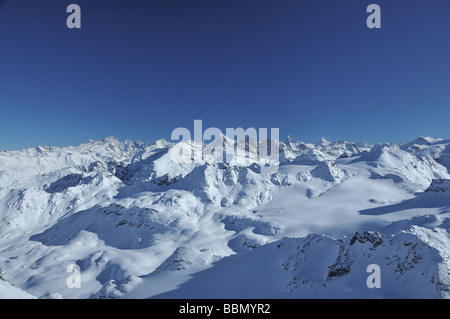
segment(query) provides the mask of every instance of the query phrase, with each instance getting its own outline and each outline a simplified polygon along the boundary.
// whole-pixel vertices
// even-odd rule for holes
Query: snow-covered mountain
[[[122,142],[112,137],[72,147],[44,147],[0,153],[0,298],[208,298],[446,298],[450,297],[450,140],[421,137],[402,145],[319,141],[313,145],[289,138],[279,143],[279,170],[270,174],[261,173],[262,162],[253,161],[247,165],[203,161],[177,164],[170,155],[176,145],[163,140],[151,144],[129,141]],[[381,271],[381,288],[368,288],[366,266],[377,264]],[[80,270],[80,288],[71,288],[67,283],[74,265]]]

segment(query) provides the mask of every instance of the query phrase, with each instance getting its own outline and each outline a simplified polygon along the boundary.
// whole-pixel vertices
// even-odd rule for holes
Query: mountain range
[[[247,165],[207,162],[177,163],[172,160],[171,151],[176,144],[163,140],[150,144],[108,138],[69,147],[41,147],[0,153],[0,298],[450,298],[450,140],[422,137],[405,144],[379,144],[319,141],[315,143],[303,143],[290,137],[279,143],[279,168],[272,174],[261,174],[258,161]],[[374,264],[380,267],[381,288],[369,288],[367,267]],[[70,288],[67,283],[69,265],[79,266],[81,282],[80,288]]]

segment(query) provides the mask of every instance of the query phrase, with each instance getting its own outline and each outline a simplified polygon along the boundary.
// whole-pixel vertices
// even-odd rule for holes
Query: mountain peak
[[[167,147],[171,145],[172,144],[163,138],[160,139],[154,142],[154,145],[159,148],[162,148]]]
[[[55,148],[54,147],[46,146],[38,146],[34,149],[39,153],[42,154],[46,152],[51,151]]]
[[[402,148],[406,148],[414,146],[428,146],[435,143],[443,141],[443,139],[442,138],[438,138],[426,137],[421,136],[403,145]]]
[[[297,142],[297,140],[291,136],[289,135],[288,135],[284,142],[285,143],[293,143]]]
[[[114,136],[110,136],[100,139],[94,140],[90,139],[81,145],[87,144],[85,145],[92,145],[111,144],[116,144],[121,143],[119,139]]]
[[[313,144],[317,145],[321,145],[325,146],[330,144],[332,142],[328,141],[325,137],[322,137],[320,140]]]
[[[99,142],[110,143],[120,143],[120,140],[114,136],[110,136],[105,138],[104,138],[100,140],[99,141]]]

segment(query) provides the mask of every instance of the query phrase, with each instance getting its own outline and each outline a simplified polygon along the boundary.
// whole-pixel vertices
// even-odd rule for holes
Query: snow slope
[[[8,283],[3,279],[0,278],[0,299],[36,299],[36,297],[31,295],[24,291]]]
[[[279,170],[269,174],[260,173],[264,162],[254,158],[246,164],[218,163],[202,160],[196,163],[175,163],[170,155],[176,145],[163,140],[150,144],[128,141],[122,142],[113,137],[97,141],[90,141],[78,146],[60,148],[46,147],[0,153],[0,275],[8,281],[0,281],[0,297],[77,298],[242,298],[449,298],[450,152],[450,140],[422,137],[403,145],[319,141],[313,144],[302,143],[291,138],[279,143]],[[369,264],[380,265],[382,288],[369,289],[366,284]],[[81,288],[71,288],[66,284],[74,264],[80,271]],[[200,149],[202,144],[188,142]]]

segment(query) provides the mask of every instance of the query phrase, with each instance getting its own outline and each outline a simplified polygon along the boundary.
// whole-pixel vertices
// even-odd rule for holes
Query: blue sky
[[[299,140],[312,142],[320,139],[379,142],[405,142],[419,136],[450,138],[450,0],[370,0],[182,0],[3,0],[0,7],[0,150],[49,145],[57,146],[74,145],[108,136],[150,142],[163,137],[168,139],[173,129],[184,126],[193,131],[193,119],[203,119],[203,127],[217,127],[224,131],[228,127],[279,127],[281,137],[291,135]],[[366,7],[376,2],[382,9],[382,28],[375,30],[366,28]],[[82,29],[66,28],[66,7],[73,2],[81,6],[82,13]]]

